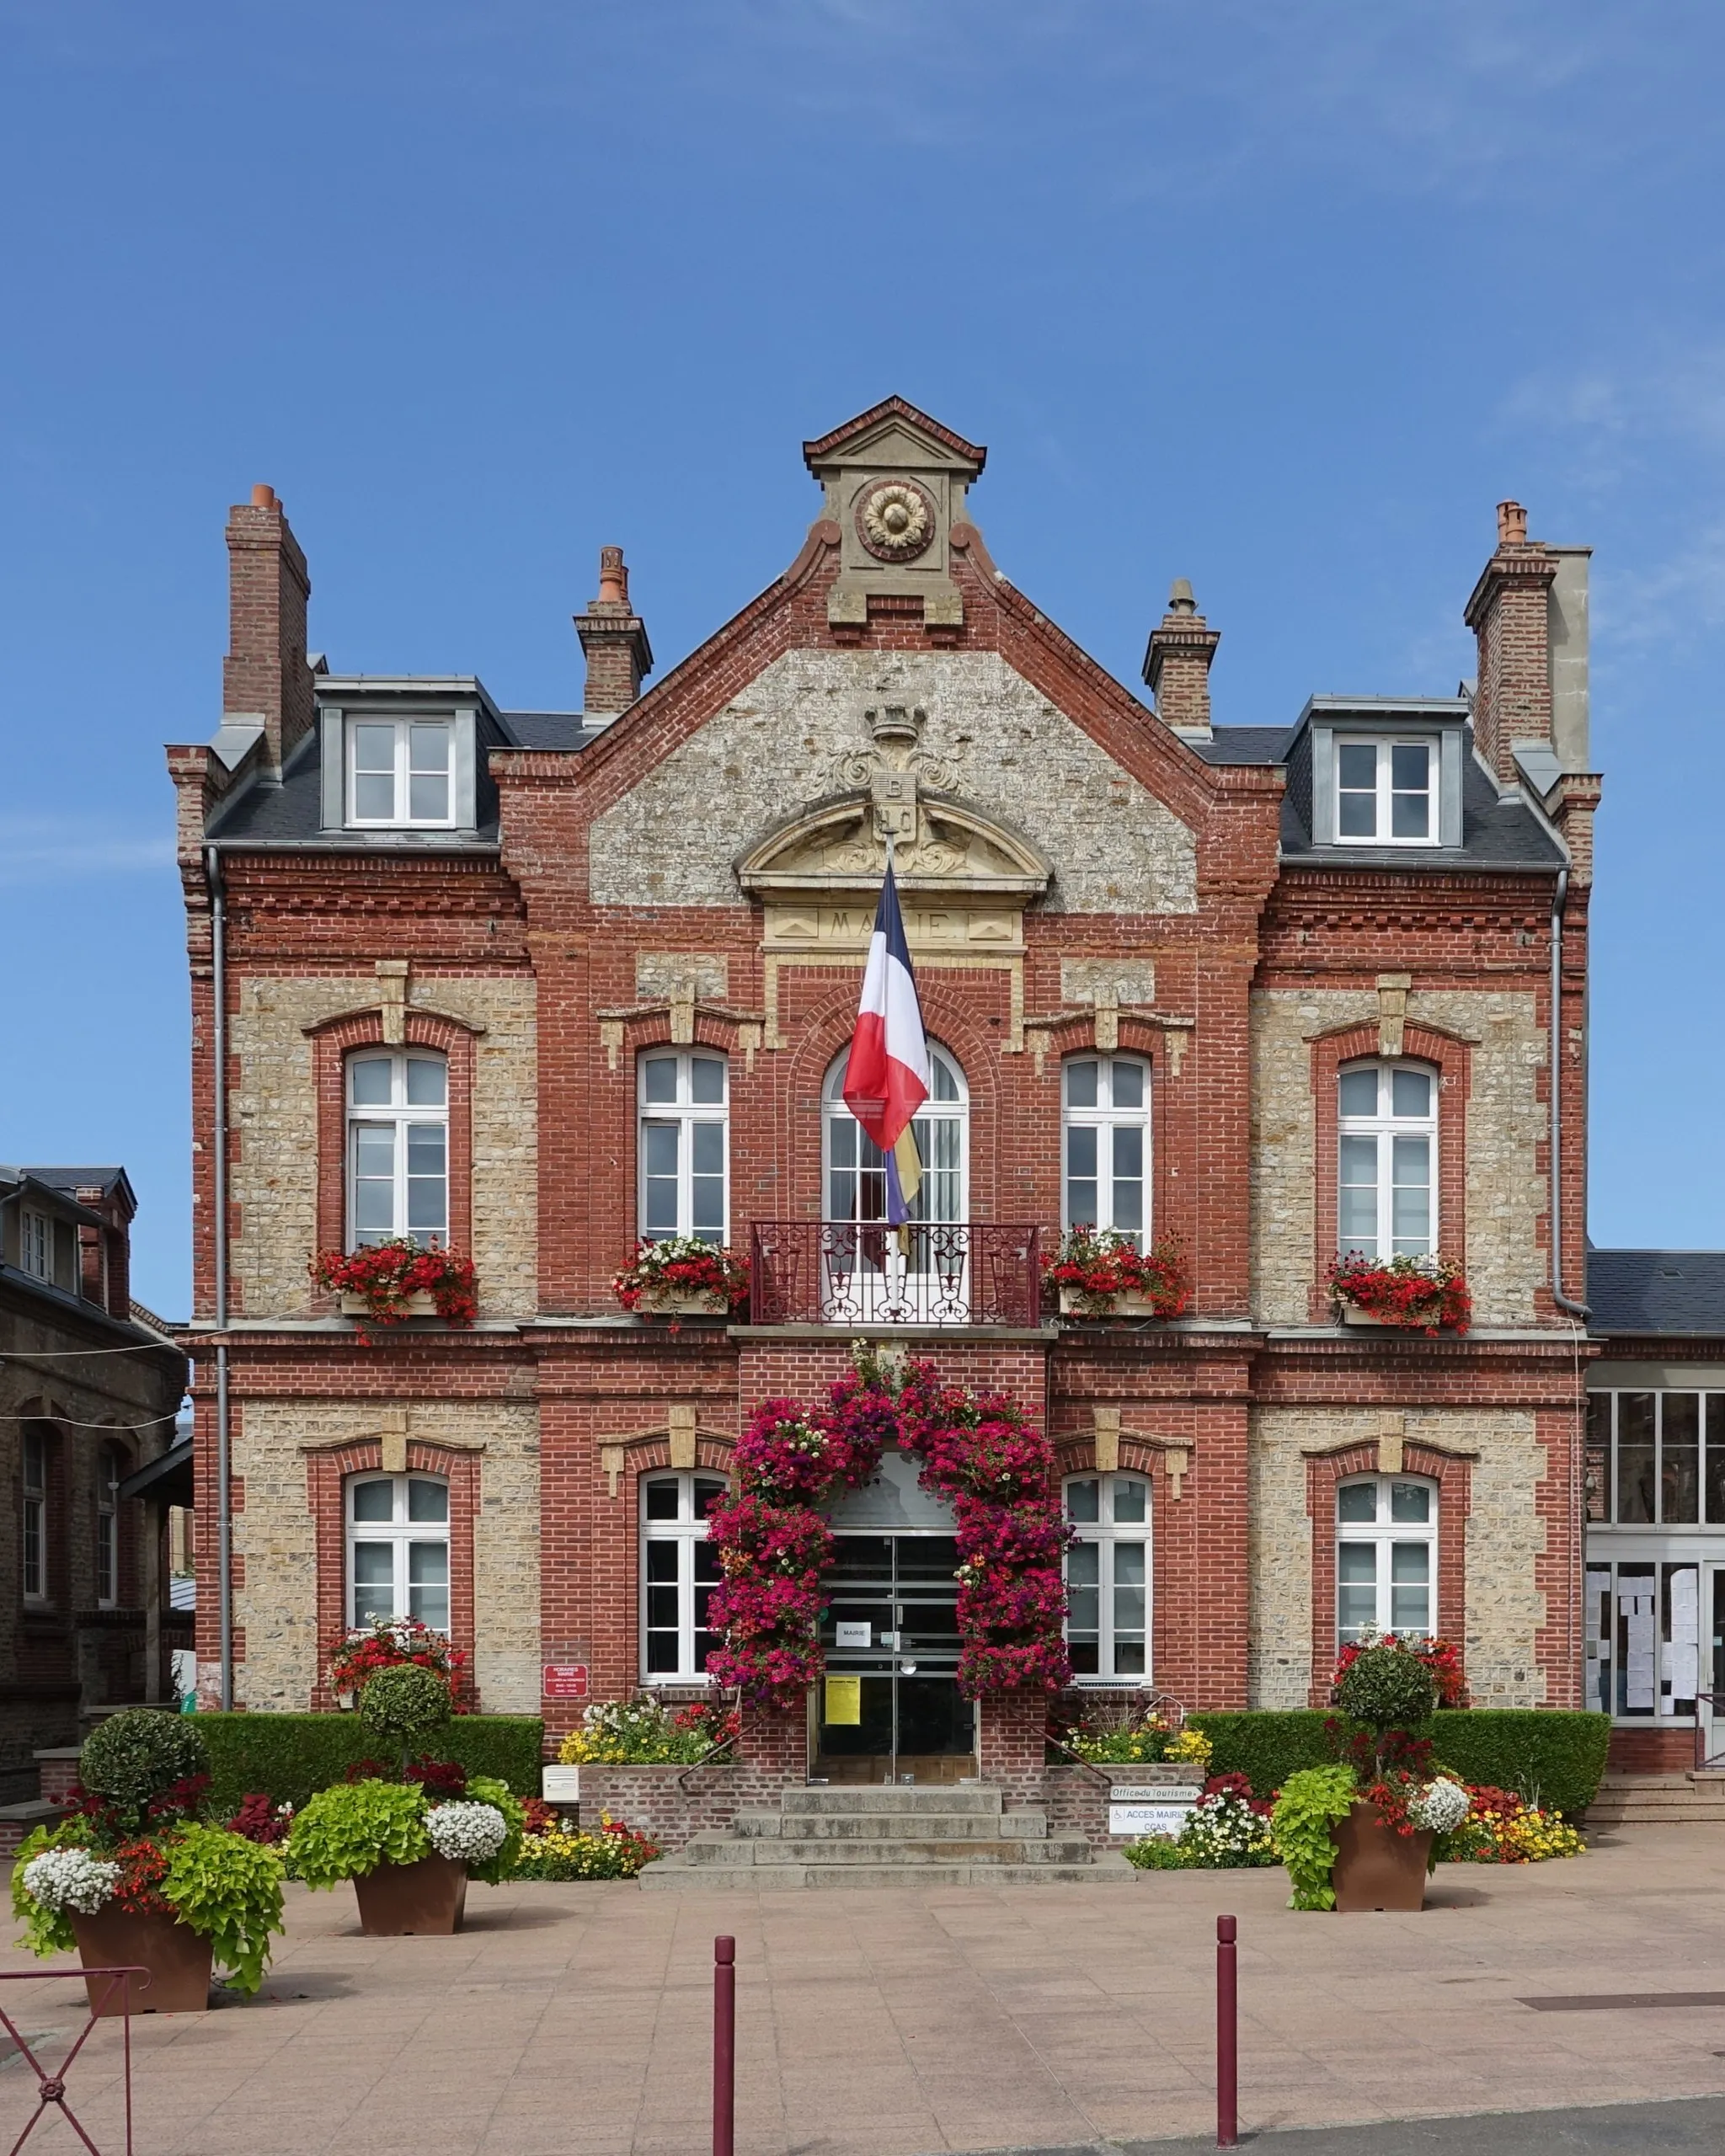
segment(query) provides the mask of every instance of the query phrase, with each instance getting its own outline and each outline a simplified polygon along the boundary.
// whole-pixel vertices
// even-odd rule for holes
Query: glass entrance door
[[[957,1549],[953,1537],[933,1533],[878,1534],[839,1532],[830,1584],[832,1598],[821,1625],[827,1674],[817,1694],[811,1770],[814,1779],[836,1783],[943,1783],[972,1778],[975,1773],[975,1707],[958,1693]]]

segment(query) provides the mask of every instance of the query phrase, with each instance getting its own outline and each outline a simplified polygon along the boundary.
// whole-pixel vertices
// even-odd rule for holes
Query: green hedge
[[[213,1802],[221,1809],[234,1808],[247,1793],[262,1791],[300,1807],[319,1789],[343,1780],[349,1765],[379,1753],[356,1715],[339,1713],[198,1713],[195,1725],[208,1745],[211,1761]],[[543,1725],[540,1719],[524,1716],[473,1716],[456,1717],[432,1748],[438,1754],[503,1780],[519,1796],[538,1796]]]
[[[1439,1711],[1423,1733],[1432,1737],[1438,1758],[1474,1784],[1487,1784],[1537,1795],[1542,1805],[1573,1815],[1591,1802],[1604,1770],[1610,1725],[1604,1714],[1541,1710],[1480,1710]],[[1324,1710],[1194,1712],[1187,1719],[1214,1744],[1213,1774],[1243,1773],[1258,1796],[1267,1796],[1296,1769],[1325,1763],[1331,1757],[1323,1732],[1331,1715]]]

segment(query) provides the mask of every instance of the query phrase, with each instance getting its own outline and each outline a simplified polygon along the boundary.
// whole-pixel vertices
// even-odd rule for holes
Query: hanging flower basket
[[[1068,1230],[1056,1249],[1044,1260],[1044,1283],[1054,1293],[1060,1314],[1093,1317],[1167,1318],[1181,1315],[1190,1304],[1191,1283],[1182,1247],[1167,1239],[1143,1253],[1130,1235],[1081,1226]]]
[[[1352,1252],[1332,1262],[1327,1283],[1343,1324],[1370,1325],[1434,1336],[1444,1331],[1464,1333],[1470,1328],[1471,1300],[1460,1264],[1448,1258],[1397,1257],[1385,1262]]]
[[[614,1292],[624,1310],[640,1315],[724,1317],[748,1301],[749,1283],[747,1267],[728,1248],[712,1245],[691,1235],[638,1244],[634,1260],[613,1279]]]
[[[441,1248],[425,1248],[409,1239],[397,1239],[347,1252],[325,1251],[310,1264],[311,1277],[321,1291],[339,1294],[343,1313],[360,1316],[371,1326],[389,1326],[417,1316],[435,1316],[451,1327],[471,1326],[477,1314],[477,1276],[473,1262]],[[361,1336],[369,1344],[371,1336],[362,1324]]]
[[[379,1670],[409,1663],[431,1670],[449,1685],[457,1713],[463,1711],[467,1686],[467,1655],[451,1644],[447,1636],[411,1617],[398,1619],[376,1619],[370,1625],[350,1630],[332,1657],[328,1675],[329,1689],[340,1699],[351,1700]]]

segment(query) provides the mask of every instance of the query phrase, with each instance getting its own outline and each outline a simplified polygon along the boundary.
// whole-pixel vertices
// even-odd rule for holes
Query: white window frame
[[[1097,1671],[1075,1674],[1073,1683],[1079,1687],[1149,1687],[1152,1681],[1154,1621],[1153,1488],[1149,1476],[1125,1470],[1101,1473],[1094,1470],[1066,1476],[1062,1482],[1062,1513],[1080,1544],[1097,1550]],[[1119,1672],[1115,1633],[1116,1550],[1125,1544],[1140,1545],[1143,1550],[1144,1666],[1142,1671]],[[1088,1482],[1098,1484],[1098,1519],[1094,1523],[1073,1520],[1071,1516],[1071,1492],[1074,1486]],[[1142,1487],[1144,1493],[1143,1520],[1115,1522],[1116,1486],[1124,1481]],[[1071,1550],[1062,1572],[1069,1574]]]
[[[352,1251],[384,1240],[409,1237],[425,1248],[447,1248],[450,1238],[449,1061],[440,1051],[416,1047],[390,1050],[369,1047],[350,1051],[344,1064],[345,1193],[348,1250]],[[387,1232],[372,1227],[361,1230],[358,1223],[359,1135],[361,1128],[389,1128],[393,1132],[393,1226]],[[409,1131],[432,1126],[441,1129],[443,1138],[443,1202],[441,1226],[413,1228],[409,1225]],[[354,1100],[354,1070],[360,1065],[387,1062],[391,1070],[391,1101],[387,1104],[358,1104]],[[443,1072],[443,1102],[434,1105],[414,1105],[408,1101],[409,1061],[435,1064]]]
[[[20,1209],[19,1268],[29,1277],[47,1284],[54,1284],[55,1266],[55,1225],[51,1216],[35,1209]]]
[[[121,1457],[116,1446],[107,1443],[98,1454],[95,1502],[96,1529],[96,1598],[98,1608],[109,1609],[118,1607],[120,1571],[119,1485],[123,1477]]]
[[[355,829],[452,829],[457,825],[459,809],[456,723],[452,718],[421,714],[394,718],[355,712],[346,714],[343,749],[344,794],[346,825]],[[391,814],[366,817],[359,813],[358,759],[360,728],[393,730],[393,803]],[[414,728],[438,729],[446,742],[446,759],[442,773],[446,787],[447,814],[437,818],[411,814],[411,792],[413,733]]]
[[[355,1576],[355,1546],[360,1543],[388,1545],[393,1550],[392,1620],[417,1615],[412,1606],[413,1589],[409,1552],[414,1545],[441,1545],[444,1551],[444,1593],[448,1622],[430,1627],[449,1636],[452,1630],[452,1558],[450,1486],[446,1477],[414,1470],[397,1474],[364,1470],[345,1477],[343,1495],[344,1534],[344,1605],[348,1625],[355,1626],[366,1621],[359,1614],[359,1585]],[[409,1517],[409,1485],[416,1481],[441,1487],[445,1497],[445,1518],[441,1521],[414,1521]],[[362,1486],[391,1485],[393,1515],[387,1522],[355,1518],[356,1493]]]
[[[1441,800],[1441,744],[1434,737],[1400,735],[1370,736],[1340,730],[1334,734],[1333,776],[1331,807],[1336,844],[1345,846],[1431,847],[1440,844]],[[1375,829],[1370,835],[1343,832],[1343,761],[1346,749],[1369,747],[1375,752],[1374,798]],[[1427,830],[1423,835],[1396,836],[1393,833],[1393,803],[1397,792],[1421,794],[1427,804]],[[1426,758],[1427,783],[1422,790],[1394,787],[1394,750],[1411,748],[1423,750]],[[1365,789],[1348,788],[1348,794],[1357,798]]]
[[[1062,1066],[1062,1225],[1066,1229],[1086,1224],[1098,1231],[1129,1235],[1140,1251],[1148,1247],[1151,1232],[1151,1066],[1140,1056],[1085,1053],[1067,1058]],[[1114,1219],[1116,1189],[1114,1160],[1117,1132],[1129,1129],[1140,1133],[1140,1227],[1121,1227]],[[1071,1195],[1071,1133],[1076,1129],[1093,1129],[1097,1134],[1097,1219],[1082,1223],[1076,1219]],[[1073,1106],[1069,1099],[1072,1071],[1082,1065],[1096,1066],[1097,1101],[1094,1107]],[[1140,1073],[1141,1097],[1139,1107],[1114,1106],[1115,1073],[1124,1065]]]
[[[936,1099],[932,1092],[911,1123],[923,1168],[922,1183],[909,1210],[911,1222],[964,1223],[969,1221],[969,1095],[963,1067],[952,1052],[931,1039],[927,1044],[932,1065],[944,1069],[955,1090],[955,1099]],[[822,1086],[822,1218],[831,1221],[866,1225],[885,1218],[884,1170],[879,1150],[857,1123],[841,1092],[850,1051],[846,1048],[830,1065]],[[936,1169],[930,1124],[938,1119],[957,1128],[957,1172]],[[835,1172],[856,1176],[857,1203],[849,1216],[841,1213],[832,1201]],[[833,1138],[838,1129],[845,1130],[846,1148],[854,1130],[858,1166],[853,1169],[835,1166]],[[933,1214],[929,1208],[944,1183],[949,1209]],[[878,1198],[879,1211],[865,1209]]]
[[[1364,1248],[1358,1241],[1348,1242],[1343,1230],[1345,1140],[1371,1139],[1376,1145],[1376,1215],[1375,1251],[1365,1253],[1386,1263],[1397,1251],[1394,1232],[1395,1139],[1423,1137],[1427,1144],[1427,1225],[1423,1249],[1402,1254],[1429,1257],[1439,1250],[1440,1192],[1439,1131],[1441,1075],[1436,1066],[1413,1059],[1359,1059],[1343,1065],[1337,1073],[1337,1241],[1338,1254]],[[1397,1070],[1421,1075],[1429,1081],[1429,1112],[1421,1118],[1393,1115],[1393,1075]],[[1344,1115],[1341,1110],[1343,1081],[1367,1069],[1377,1073],[1377,1111],[1373,1116]]]
[[[1375,1612],[1370,1629],[1381,1633],[1396,1632],[1402,1637],[1429,1636],[1438,1631],[1439,1565],[1440,1528],[1440,1492],[1434,1478],[1413,1474],[1349,1476],[1338,1484],[1334,1513],[1335,1546],[1335,1592],[1334,1630],[1338,1648],[1352,1641],[1354,1627],[1344,1630],[1342,1620],[1342,1595],[1344,1584],[1342,1576],[1341,1550],[1343,1544],[1369,1545],[1375,1550],[1374,1571]],[[1394,1620],[1394,1557],[1389,1553],[1397,1545],[1422,1545],[1427,1549],[1426,1624],[1418,1627],[1397,1625]],[[1392,1518],[1393,1492],[1397,1486],[1418,1486],[1428,1492],[1428,1518],[1423,1524]],[[1375,1490],[1375,1518],[1371,1523],[1342,1519],[1342,1492],[1366,1486]]]
[[[697,1550],[709,1542],[709,1522],[696,1504],[696,1483],[716,1485],[722,1493],[728,1489],[727,1478],[712,1470],[652,1470],[641,1476],[638,1483],[639,1595],[638,1599],[639,1662],[643,1685],[652,1687],[704,1685],[711,1682],[706,1672],[697,1668],[697,1588],[718,1585],[717,1567],[713,1580],[697,1581]],[[649,1669],[649,1593],[651,1583],[649,1578],[649,1546],[674,1545],[676,1550],[676,1669],[671,1671]],[[649,1490],[676,1485],[679,1498],[676,1519],[648,1518]],[[669,1627],[659,1626],[654,1631],[662,1635]]]
[[[23,1601],[35,1606],[49,1602],[51,1590],[49,1538],[50,1481],[52,1470],[52,1440],[47,1432],[26,1426],[23,1433],[20,1468],[21,1583]]]
[[[639,1241],[656,1241],[695,1236],[717,1248],[729,1244],[729,1061],[724,1052],[705,1048],[674,1049],[660,1046],[641,1049],[637,1059],[637,1219]],[[676,1223],[673,1229],[648,1228],[649,1126],[669,1127],[675,1130],[676,1146]],[[697,1125],[716,1126],[720,1129],[722,1190],[718,1230],[694,1225],[694,1132]],[[649,1102],[647,1098],[648,1067],[675,1060],[676,1070],[676,1098],[671,1102]],[[723,1075],[721,1099],[717,1102],[697,1102],[693,1098],[693,1070],[696,1061],[718,1064]]]

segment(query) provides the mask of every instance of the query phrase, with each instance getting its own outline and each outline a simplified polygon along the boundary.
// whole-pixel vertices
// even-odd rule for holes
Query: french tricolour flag
[[[921,1185],[921,1164],[911,1126],[912,1118],[930,1094],[930,1065],[919,1002],[907,946],[893,869],[889,859],[866,963],[859,1009],[844,1081],[843,1097],[857,1121],[884,1155],[888,1222],[903,1225]]]

